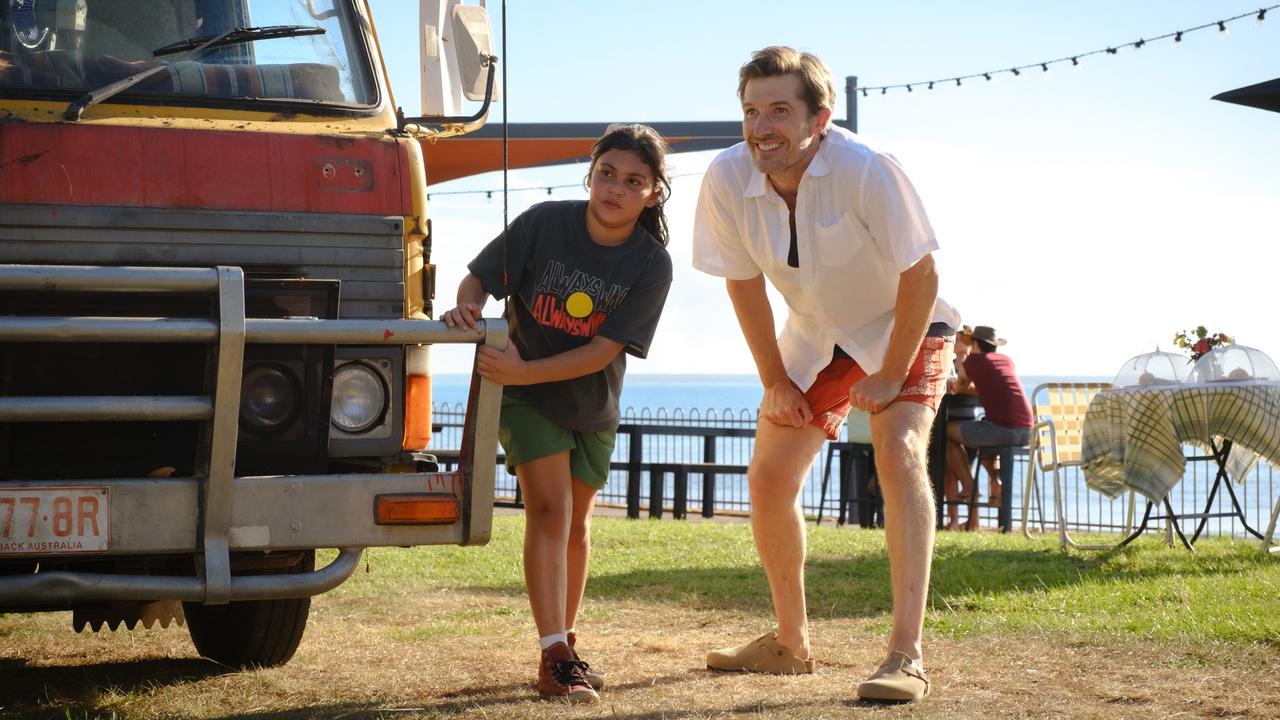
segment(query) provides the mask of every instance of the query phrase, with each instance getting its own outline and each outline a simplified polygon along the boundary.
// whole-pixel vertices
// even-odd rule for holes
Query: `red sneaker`
[[[583,673],[590,686],[597,691],[603,689],[605,685],[605,680],[604,676],[591,670],[589,664],[582,660],[576,651],[576,632],[570,632],[567,634],[568,640],[568,645],[576,660],[582,662],[582,667]]]
[[[576,659],[572,650],[564,643],[558,642],[550,647],[542,650],[538,681],[538,692],[543,699],[561,699],[571,703],[591,703],[598,702],[599,696],[586,679],[583,670],[586,664]]]

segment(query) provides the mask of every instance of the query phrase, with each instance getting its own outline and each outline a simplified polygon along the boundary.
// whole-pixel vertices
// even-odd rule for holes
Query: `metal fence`
[[[656,515],[651,500],[656,489],[661,493],[660,514],[674,512],[677,487],[673,474],[654,475],[668,466],[686,466],[690,471],[686,500],[691,514],[746,514],[749,510],[749,495],[745,471],[753,451],[756,416],[754,410],[707,412],[658,409],[623,412],[608,485],[598,494],[598,504],[627,508],[629,488],[640,495],[630,500],[651,515]],[[1070,531],[1118,532],[1126,527],[1128,497],[1109,499],[1088,488],[1078,467],[1062,470],[1062,497]],[[840,453],[830,453],[828,442],[811,468],[800,497],[803,510],[811,518],[836,518],[839,514]],[[1264,532],[1280,492],[1273,467],[1261,462],[1233,485],[1250,526]],[[1185,480],[1176,487],[1168,499],[1178,516],[1203,512],[1216,467],[1211,461],[1188,461]],[[1037,472],[1029,512],[1029,525],[1035,530],[1055,530],[1053,480]],[[433,413],[438,429],[432,441],[432,448],[457,448],[465,409],[462,405],[437,404]],[[1028,459],[1026,450],[1014,453],[1012,504],[1015,531],[1020,525]],[[499,464],[494,481],[499,504],[518,504],[517,480]],[[1205,534],[1241,538],[1246,534],[1238,519],[1212,518],[1206,525]],[[996,508],[981,502],[977,509],[983,527],[996,526]],[[1220,489],[1210,512],[1223,513],[1231,510],[1229,495]],[[1153,521],[1147,529],[1154,534],[1166,533],[1165,521]],[[701,467],[715,466],[711,483],[704,483]],[[1140,521],[1146,502],[1138,495],[1135,522]],[[985,497],[988,478],[983,470],[978,482]],[[706,490],[714,488],[713,502],[705,508]],[[823,494],[823,474],[829,474],[829,484]],[[851,522],[857,524],[858,514],[850,509]],[[968,510],[960,509],[962,521]],[[843,427],[839,442],[845,441]]]

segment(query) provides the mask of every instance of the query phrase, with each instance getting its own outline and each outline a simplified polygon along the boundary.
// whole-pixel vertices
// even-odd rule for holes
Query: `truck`
[[[70,611],[75,630],[185,624],[199,654],[232,666],[275,666],[289,661],[302,639],[312,597],[338,586],[354,572],[364,549],[377,546],[480,545],[490,538],[500,387],[473,374],[457,467],[445,472],[432,454],[430,348],[443,342],[506,347],[506,325],[486,320],[478,333],[448,328],[433,318],[432,228],[426,202],[431,142],[479,129],[498,90],[487,12],[456,0],[420,2],[424,116],[408,118],[395,104],[367,0],[0,0],[0,613]]]

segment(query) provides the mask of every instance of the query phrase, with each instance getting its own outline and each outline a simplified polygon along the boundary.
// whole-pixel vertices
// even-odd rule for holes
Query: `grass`
[[[957,637],[1016,631],[1069,635],[1089,634],[1150,640],[1205,640],[1246,643],[1275,643],[1280,636],[1280,562],[1259,552],[1256,544],[1217,539],[1200,540],[1194,553],[1162,545],[1153,537],[1114,552],[1060,552],[1054,539],[1028,541],[1019,536],[942,533],[937,538],[927,631]],[[743,523],[597,520],[593,527],[593,558],[587,596],[597,601],[678,602],[687,606],[758,614],[769,612],[768,586],[759,567],[749,527]],[[522,517],[497,517],[490,549],[448,548],[428,552],[381,548],[367,552],[368,575],[333,592],[336,597],[370,597],[465,588],[501,596],[522,596],[523,584],[520,555]],[[882,533],[826,527],[809,528],[808,600],[813,616],[883,618],[892,607]],[[501,624],[522,619],[504,604],[488,611],[470,610],[465,615],[440,619],[462,629],[490,619]]]
[[[1192,554],[1149,537],[1123,550],[1101,553],[1061,552],[1054,541],[990,534],[943,534],[938,537],[926,630],[926,652],[935,684],[934,696],[921,706],[885,708],[854,703],[851,685],[878,662],[892,602],[882,532],[827,526],[809,529],[808,593],[814,648],[823,670],[816,676],[787,679],[713,674],[700,667],[705,650],[748,638],[768,627],[773,613],[747,523],[595,520],[592,571],[580,625],[587,658],[610,674],[602,706],[569,709],[532,700],[534,630],[524,595],[521,564],[522,516],[497,516],[488,548],[373,548],[352,580],[314,601],[307,634],[295,660],[280,668],[236,672],[196,658],[181,627],[75,636],[66,613],[0,616],[0,717],[326,717],[335,718],[538,717],[708,718],[736,716],[802,718],[881,716],[906,717],[1270,717],[1280,698],[1280,558],[1261,553],[1255,544],[1205,538]]]

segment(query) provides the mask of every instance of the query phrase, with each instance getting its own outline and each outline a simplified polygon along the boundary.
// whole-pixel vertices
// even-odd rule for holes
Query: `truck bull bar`
[[[119,527],[108,554],[202,554],[196,577],[113,574],[55,571],[0,577],[0,605],[101,600],[180,600],[219,604],[234,601],[308,597],[334,588],[353,573],[364,547],[434,543],[483,544],[490,538],[501,386],[473,374],[462,441],[462,462],[457,471],[299,476],[239,477],[234,476],[244,344],[402,345],[468,343],[504,349],[509,338],[505,320],[482,321],[478,332],[450,328],[437,320],[386,320],[254,319],[245,317],[244,275],[240,267],[166,268],[26,265],[0,265],[0,290],[51,292],[206,292],[218,295],[218,319],[71,317],[0,317],[0,342],[204,343],[217,345],[212,396],[150,396],[0,397],[0,422],[127,421],[205,421],[209,437],[193,478],[141,478],[5,482],[3,488],[40,490],[45,487],[108,487],[118,508],[149,520],[145,529]],[[376,525],[371,501],[375,495],[400,493],[454,497],[462,509],[459,521],[446,526]],[[311,549],[321,547],[341,549],[330,565],[309,573],[231,576],[230,552]]]

